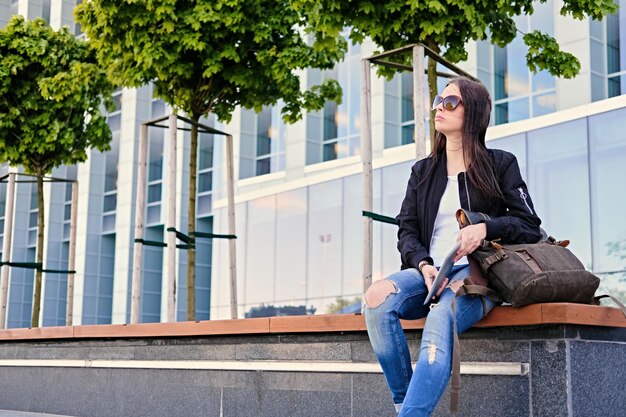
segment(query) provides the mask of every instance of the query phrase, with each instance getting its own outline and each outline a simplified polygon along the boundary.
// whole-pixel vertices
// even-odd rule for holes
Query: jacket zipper
[[[468,206],[468,210],[471,211],[472,211],[471,207],[471,203],[469,191],[467,184],[467,176],[468,175],[464,174],[464,182],[467,196]]]
[[[519,187],[518,189],[520,193],[520,196],[523,200],[530,213],[534,215],[534,213],[532,209],[530,207],[526,199],[527,197],[527,196],[523,190],[522,187]]]

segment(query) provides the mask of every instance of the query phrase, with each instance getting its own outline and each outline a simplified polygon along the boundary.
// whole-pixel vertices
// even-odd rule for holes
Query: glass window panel
[[[590,25],[590,35],[594,38],[600,41],[604,40],[603,39],[603,27],[602,22],[594,19],[589,19]]]
[[[338,141],[334,144],[336,152],[337,158],[342,158],[346,157],[350,155],[348,139],[343,139]]]
[[[70,227],[71,227],[69,223],[65,223],[63,226],[63,239],[69,239],[70,233]]]
[[[326,102],[324,106],[323,113],[323,139],[326,140],[333,139],[338,137],[338,131],[336,119],[337,109],[337,104],[334,102]]]
[[[31,245],[35,245],[37,240],[37,230],[30,230],[28,233],[28,245],[31,246]]]
[[[6,203],[6,199],[7,189],[6,191],[7,186],[0,186],[0,217],[4,217],[5,213]],[[2,230],[0,230],[0,233],[2,233]],[[2,175],[1,172],[0,175]]]
[[[148,181],[154,181],[162,178],[163,160],[163,151],[164,145],[163,130],[154,128],[150,130],[148,157]]]
[[[548,0],[544,3],[534,2],[533,4],[534,8],[534,12],[531,16],[531,30],[539,30],[550,35],[550,36],[554,36],[554,20],[555,14],[552,0]]]
[[[622,212],[626,204],[626,193],[616,191],[624,189],[623,180],[626,176],[626,137],[624,131],[624,120],[626,120],[626,109],[621,109],[589,117],[591,176],[591,190],[594,257],[594,271],[607,271],[626,270],[626,220]]]
[[[104,198],[103,212],[108,212],[115,211],[116,209],[117,197],[117,193],[113,194],[105,195]]]
[[[550,89],[555,89],[556,85],[555,77],[550,74],[549,72],[545,71],[540,71],[537,73],[532,75],[533,91],[535,92],[539,92]]]
[[[257,150],[256,155],[259,156],[265,155],[270,153],[271,145],[270,133],[271,123],[271,107],[264,107],[262,111],[257,114]]]
[[[160,183],[155,183],[157,184],[152,184],[148,186],[147,201],[149,203],[159,202],[161,200],[162,184]]]
[[[151,224],[156,224],[160,223],[160,205],[155,205],[157,206],[151,206],[147,207],[146,223]]]
[[[605,83],[605,77],[601,76],[591,73],[591,86],[592,102],[602,100],[606,98]]]
[[[276,199],[276,298],[281,304],[302,305],[306,297],[307,273],[307,187],[277,194]]]
[[[402,163],[386,167],[382,169],[382,185],[381,214],[395,218],[400,211],[401,204],[404,198],[412,166],[415,161],[408,161]],[[397,249],[397,226],[387,224],[383,224],[381,230],[382,276],[387,276],[399,270],[401,265],[400,259],[400,255]]]
[[[277,156],[272,157],[271,160],[271,170],[272,172],[283,171],[285,170],[285,155],[284,153]]]
[[[325,143],[323,146],[323,161],[335,160],[338,156],[338,151],[337,142],[333,142],[335,143]]]
[[[539,116],[555,112],[556,110],[556,93],[550,93],[548,94],[538,95],[533,97],[533,116]]]
[[[626,75],[611,77],[608,80],[608,96],[609,98],[618,96],[622,94],[621,92],[626,90]]]
[[[538,215],[543,221],[542,226],[548,233],[559,239],[568,239],[572,241],[570,248],[587,267],[591,266],[591,247],[588,157],[587,152],[587,131],[586,118],[532,131],[528,133],[528,152],[529,190]]]
[[[154,118],[165,115],[166,111],[166,109],[165,102],[161,100],[154,100],[156,101],[152,101],[151,108],[152,113],[152,117]]]
[[[111,214],[103,216],[103,220],[102,227],[103,232],[107,232],[114,231],[115,229],[115,221],[116,215],[114,214]]]
[[[35,183],[31,183],[30,185],[31,187],[30,192],[31,190],[30,199],[30,208],[31,210],[39,208],[38,207],[37,184]]]
[[[609,74],[620,71],[620,21],[618,15],[610,15],[606,17],[607,36],[606,40],[607,62],[607,70]]]
[[[256,175],[262,175],[267,174],[271,172],[271,159],[270,157],[262,159],[258,159],[256,162]]]
[[[35,227],[37,227],[38,221],[38,212],[31,212],[29,216],[29,226],[30,228]]]
[[[344,295],[360,295],[362,290],[362,268],[358,266],[363,264],[363,247],[362,243],[363,239],[362,221],[363,199],[363,187],[361,175],[351,175],[342,179],[343,183],[343,236],[351,238],[343,240],[342,257],[342,274],[343,282],[340,291],[336,294],[338,297]],[[374,269],[380,274],[379,268],[374,262]],[[372,174],[379,176],[381,171],[377,170]],[[331,296],[334,294],[327,294],[326,295]]]
[[[414,133],[414,125],[408,125],[406,126],[402,126],[402,145],[413,143],[414,143],[414,137],[413,139]]]
[[[489,141],[486,143],[488,148],[505,150],[514,154],[517,159],[523,179],[527,182],[527,170],[526,145],[525,134],[519,134],[511,136]]]
[[[348,155],[352,156],[355,155],[359,155],[361,154],[361,150],[360,137],[356,136],[358,137],[353,137],[349,139],[348,144],[349,149],[348,150]]]
[[[117,187],[116,181],[117,183],[118,168],[119,146],[119,137],[115,137],[111,142],[111,150],[105,154],[106,165],[105,168],[105,192],[115,190]]]
[[[350,123],[349,134],[352,135],[357,134],[360,130],[360,96],[361,92],[360,83],[360,57],[357,54],[349,59],[350,70],[349,93],[350,98],[349,103],[350,110],[349,115]]]
[[[272,115],[272,124],[269,132],[271,140],[271,153],[277,153],[284,152],[285,148],[285,124],[282,115],[282,101],[279,105],[271,107]]]
[[[592,39],[590,42],[590,66],[592,71],[602,74],[605,74],[606,68],[605,69],[604,51],[603,44],[600,42]]]
[[[202,195],[198,197],[198,205],[197,210],[199,215],[203,215],[210,214],[212,211],[212,196],[213,195],[210,194],[206,195]]]
[[[308,281],[308,296],[311,301],[324,297],[333,297],[341,292],[342,273],[342,212],[342,181],[339,179],[319,184],[310,186],[309,191],[309,206],[308,269],[307,273]]]
[[[249,211],[247,233],[248,242],[247,247],[247,257],[246,262],[248,266],[246,273],[244,302],[249,303],[274,303],[274,292],[275,260],[275,231],[276,199],[273,194],[272,196],[257,199],[248,202]]]
[[[519,59],[526,56],[527,48],[523,42],[522,37],[518,35],[507,47],[507,72],[505,80],[506,82],[506,93],[508,97],[514,97],[527,95],[530,93],[529,78],[529,72],[525,59]]]
[[[116,131],[120,130],[121,122],[121,114],[118,114],[120,113],[107,117],[107,122],[111,131]]]
[[[214,139],[213,135],[204,134],[200,134],[199,138],[198,169],[207,169],[213,167],[213,158],[214,150],[213,144]]]
[[[509,101],[508,106],[508,122],[512,122],[522,120],[529,118],[529,100],[530,99],[526,98],[521,99]]]
[[[211,191],[212,189],[212,179],[213,175],[212,171],[208,171],[210,172],[203,172],[199,174],[198,181],[198,192],[204,192]]]
[[[337,105],[335,116],[335,122],[337,129],[337,137],[346,137],[349,133],[348,129],[349,123],[349,98],[349,86],[349,61],[345,61],[336,65],[338,77],[337,80],[341,86],[346,86],[343,88],[342,103]]]
[[[494,46],[494,84],[495,92],[494,99],[497,100],[507,98],[508,94],[506,84],[507,62],[507,49]]]
[[[413,77],[412,73],[408,72],[401,72],[401,113],[402,117],[401,120],[402,122],[411,121],[414,119],[413,100]]]

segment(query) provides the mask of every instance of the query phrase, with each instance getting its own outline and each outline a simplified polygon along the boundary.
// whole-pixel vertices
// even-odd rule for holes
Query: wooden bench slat
[[[46,327],[30,329],[24,328],[0,330],[0,340],[69,339],[131,337],[163,337],[248,334],[308,333],[325,332],[366,331],[363,315],[334,314],[334,315],[300,316],[291,316],[245,319],[231,320],[215,320],[192,322],[132,324],[90,325],[67,327]],[[626,328],[626,318],[618,308],[566,303],[547,303],[531,305],[519,308],[504,306],[497,307],[475,326],[483,328],[490,327],[527,326],[545,324],[568,324]],[[409,321],[402,321],[403,328],[410,330],[422,329],[425,323],[424,319]]]

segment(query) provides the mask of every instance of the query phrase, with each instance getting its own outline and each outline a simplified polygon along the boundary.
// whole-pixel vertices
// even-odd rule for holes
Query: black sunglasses
[[[444,97],[437,95],[434,99],[432,106],[432,110],[435,110],[439,104],[443,103],[443,108],[448,111],[451,111],[457,108],[459,104],[463,104],[461,97],[455,95],[451,95]]]

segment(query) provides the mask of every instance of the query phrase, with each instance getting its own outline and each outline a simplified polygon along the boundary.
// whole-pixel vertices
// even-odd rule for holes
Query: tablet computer
[[[428,304],[431,300],[434,295],[436,294],[444,279],[448,276],[454,265],[454,260],[456,253],[460,247],[461,242],[456,242],[453,247],[450,251],[446,256],[441,266],[430,290],[424,302],[424,305]]]

